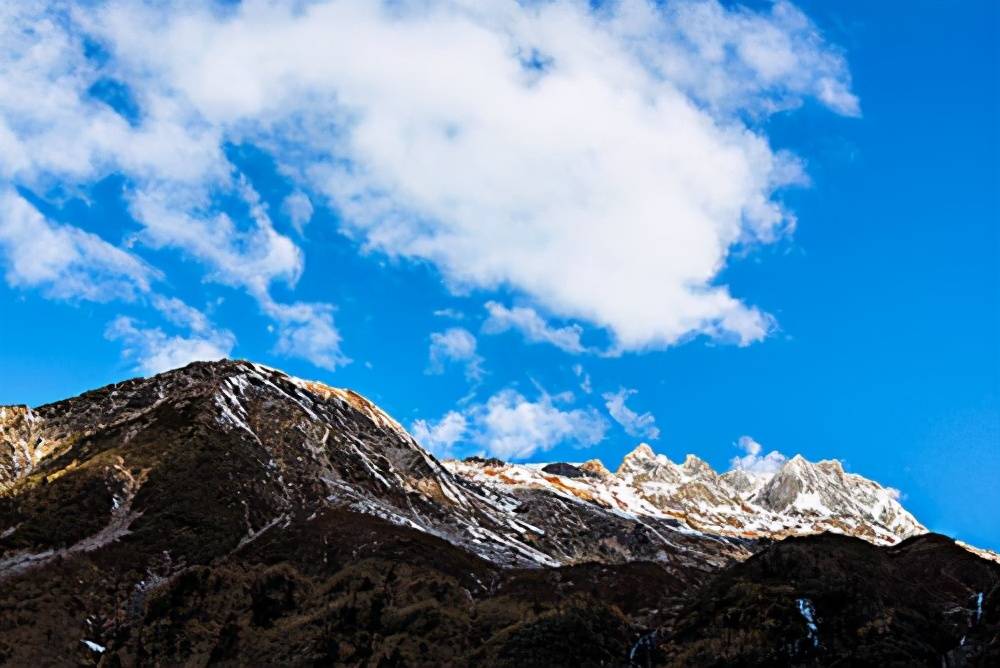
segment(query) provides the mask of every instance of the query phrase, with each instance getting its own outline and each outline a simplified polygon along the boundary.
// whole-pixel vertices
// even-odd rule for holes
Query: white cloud
[[[275,302],[265,295],[261,298],[261,306],[264,313],[276,321],[278,334],[275,350],[278,354],[305,359],[318,367],[333,371],[336,367],[348,364],[351,360],[341,352],[341,337],[334,323],[331,305],[323,303],[311,303],[297,302],[289,304],[282,304]]]
[[[426,373],[435,374],[443,373],[446,364],[452,362],[460,363],[465,365],[465,375],[471,381],[477,381],[481,379],[484,372],[482,367],[483,359],[476,353],[477,343],[475,336],[465,328],[456,327],[440,332],[430,334],[429,362]]]
[[[463,320],[465,316],[462,312],[452,308],[444,308],[433,311],[433,316],[457,320]]]
[[[421,419],[415,420],[411,427],[411,433],[419,443],[439,457],[448,457],[452,455],[453,446],[464,438],[467,430],[467,420],[463,414],[455,411],[450,411],[437,422],[431,422]]]
[[[612,418],[621,425],[628,435],[650,439],[657,439],[661,432],[655,423],[655,417],[649,412],[639,414],[632,410],[626,405],[626,401],[629,396],[637,394],[637,390],[622,388],[616,393],[609,392],[602,395],[607,409]]]
[[[572,393],[567,392],[551,395],[540,389],[538,399],[531,401],[514,389],[505,389],[494,394],[485,402],[466,406],[461,412],[451,411],[438,421],[416,420],[412,426],[413,437],[438,455],[453,456],[456,445],[475,446],[476,450],[507,460],[526,459],[537,453],[546,451],[559,444],[571,444],[577,447],[589,447],[602,441],[609,425],[594,408],[573,408],[569,406],[573,399]]]
[[[525,307],[508,308],[496,302],[491,301],[484,304],[489,314],[482,328],[484,333],[491,334],[501,333],[513,328],[521,333],[527,341],[534,343],[549,343],[566,352],[577,354],[587,351],[580,340],[583,330],[578,324],[559,328],[551,327],[533,308]]]
[[[175,248],[203,262],[210,270],[210,277],[218,282],[246,289],[256,296],[265,294],[270,283],[278,279],[293,286],[303,270],[303,258],[300,250],[290,239],[277,233],[263,209],[255,192],[245,185],[238,190],[246,199],[253,223],[243,230],[224,212],[210,217],[196,216],[177,210],[172,199],[172,193],[166,189],[136,193],[131,204],[131,212],[145,227],[140,236],[140,241],[153,248]]]
[[[276,280],[294,286],[303,271],[304,261],[300,249],[289,239],[276,231],[258,195],[241,176],[234,185],[247,206],[252,223],[248,229],[239,229],[227,214],[220,213],[211,218],[193,216],[173,208],[165,192],[138,193],[132,200],[132,214],[146,225],[140,238],[154,249],[166,246],[176,248],[202,261],[210,271],[209,277],[221,283],[244,289],[257,300],[262,312],[276,322],[278,335],[274,351],[285,356],[301,358],[330,371],[351,361],[341,352],[341,337],[334,323],[331,305],[323,303],[279,303],[271,297],[269,285]]]
[[[47,219],[31,204],[13,190],[0,190],[0,253],[6,266],[5,277],[10,286],[40,288],[54,298],[87,300],[103,302],[119,299],[131,300],[150,289],[150,283],[158,277],[158,272],[132,254],[105,241],[97,236],[70,225],[56,223]]]
[[[304,193],[300,191],[295,191],[284,198],[282,205],[282,210],[285,215],[299,234],[303,233],[305,226],[312,218],[314,211],[312,204],[308,196]]]
[[[752,438],[748,436],[741,436],[738,441],[737,446],[745,452],[744,456],[733,457],[730,462],[731,470],[743,470],[752,474],[765,475],[773,475],[782,467],[787,460],[786,456],[779,452],[774,450],[762,456],[763,446]]]
[[[897,488],[887,486],[884,489],[892,499],[898,502],[901,501],[906,501],[907,495]]]
[[[543,393],[536,401],[530,401],[518,392],[509,389],[501,391],[489,398],[485,404],[473,407],[472,411],[476,428],[474,441],[492,455],[505,459],[524,459],[538,452],[548,450],[561,443],[570,443],[583,447],[591,446],[603,440],[607,427],[606,421],[593,409],[563,409],[556,405],[560,398]]]
[[[226,331],[202,331],[190,336],[170,335],[155,327],[142,327],[131,318],[120,316],[111,322],[105,331],[108,339],[122,342],[125,347],[125,356],[135,361],[137,370],[146,375],[152,375],[183,366],[194,361],[211,361],[228,357],[235,343],[235,339],[231,333]]]
[[[211,323],[204,313],[175,297],[166,297],[162,295],[153,295],[151,300],[154,308],[162,314],[168,321],[177,326],[187,328],[196,333],[200,333],[208,331],[212,328]]]
[[[115,172],[125,175],[131,211],[143,228],[136,239],[153,248],[173,248],[204,264],[209,279],[249,291],[267,312],[272,281],[294,286],[305,265],[301,250],[272,226],[258,197],[225,157],[226,144],[250,143],[265,149],[301,191],[338,209],[344,228],[371,249],[435,264],[452,289],[508,287],[547,313],[607,328],[621,351],[667,346],[698,333],[743,345],[762,339],[773,328],[773,319],[714,282],[734,246],[774,241],[795,223],[774,197],[775,190],[806,180],[795,157],[771,148],[761,124],[741,120],[795,107],[810,96],[840,114],[858,114],[845,62],[802,13],[784,1],[761,13],[708,0],[622,1],[593,10],[587,2],[518,3],[501,0],[432,0],[416,3],[248,2],[223,10],[198,3],[135,3],[110,0],[50,10],[45,3],[5,3],[0,12],[0,178],[44,193],[53,182],[72,192]],[[130,91],[140,112],[128,119],[87,92],[101,78],[114,78]],[[233,218],[220,210],[218,193],[241,193],[248,212]],[[332,362],[339,355],[339,337],[326,331],[318,356]],[[84,56],[84,32],[106,48],[106,62]],[[333,328],[328,306],[315,305],[319,330]],[[565,333],[556,340],[575,346]]]
[[[572,368],[574,373],[580,381],[580,389],[587,394],[591,394],[593,390],[590,375],[586,372],[581,364],[575,364]]]
[[[111,44],[103,43],[107,58],[87,58],[84,39],[102,41],[92,31],[104,10],[111,21],[117,12],[109,3],[72,7],[36,2],[6,4],[0,11],[0,179],[43,193],[55,185],[71,196],[111,174],[123,174],[129,213],[143,226],[130,243],[134,263],[141,247],[174,249],[203,264],[208,279],[245,290],[259,302],[262,312],[278,321],[276,350],[305,358],[328,369],[347,360],[339,352],[339,338],[327,304],[277,304],[271,296],[270,285],[277,280],[293,288],[303,270],[304,259],[298,246],[274,229],[263,202],[247,179],[228,162],[224,149],[226,142],[240,140],[225,128],[205,121],[196,109],[161,86],[168,83],[155,78],[124,80],[130,64],[115,57]],[[51,249],[68,268],[56,290],[89,298],[119,298],[131,288],[119,281],[110,287],[106,279],[90,287],[80,280],[81,257],[104,260],[86,275],[100,277],[101,268],[113,262],[120,273],[126,254],[111,255],[111,246],[96,246],[94,236],[62,225],[59,244]],[[95,83],[112,80],[134,96],[140,113],[130,120],[90,93]],[[234,218],[220,209],[219,200],[240,199],[246,209]],[[300,197],[292,206],[293,224],[304,224],[305,208]],[[129,279],[145,292],[149,287],[134,279],[140,272],[127,266]],[[26,276],[21,267],[8,268],[8,280]],[[77,261],[69,256],[68,246],[77,246]]]

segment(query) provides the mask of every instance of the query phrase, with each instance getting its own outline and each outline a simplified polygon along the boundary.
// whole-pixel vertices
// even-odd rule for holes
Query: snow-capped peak
[[[691,453],[678,465],[643,442],[625,456],[613,475],[596,459],[579,468],[601,473],[572,480],[574,498],[613,499],[616,506],[638,515],[655,515],[679,519],[694,529],[724,535],[751,537],[775,537],[831,531],[853,535],[881,544],[890,544],[927,530],[898,503],[895,492],[861,476],[845,472],[839,460],[825,460],[814,464],[800,455],[792,456],[775,474],[737,469],[719,475],[708,463]],[[567,488],[557,474],[539,475],[543,465],[524,466],[506,463],[504,476],[485,476],[486,481],[516,487]],[[474,466],[446,463],[453,472],[482,480]],[[558,467],[547,466],[546,471],[559,471]]]

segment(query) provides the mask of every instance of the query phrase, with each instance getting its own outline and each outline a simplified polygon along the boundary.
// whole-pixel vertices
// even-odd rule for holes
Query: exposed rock
[[[559,462],[546,465],[541,469],[543,472],[572,478],[584,477],[588,473],[580,468],[571,464],[563,462]]]
[[[581,464],[579,468],[584,471],[588,472],[599,478],[606,478],[612,475],[612,474],[599,459],[591,459]]]

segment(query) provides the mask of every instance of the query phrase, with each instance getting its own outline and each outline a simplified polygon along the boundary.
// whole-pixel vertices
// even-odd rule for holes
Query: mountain
[[[928,531],[897,501],[895,493],[861,476],[845,472],[838,461],[809,462],[800,456],[792,457],[774,474],[749,473],[738,469],[719,475],[706,462],[691,454],[680,465],[655,452],[646,444],[641,444],[624,458],[616,473],[612,474],[597,460],[578,467],[567,463],[548,465],[520,465],[474,458],[463,461],[444,461],[444,465],[459,477],[479,482],[493,489],[516,495],[532,490],[545,490],[562,498],[578,499],[638,517],[677,520],[688,528],[714,535],[756,539],[815,534],[827,531],[859,537],[876,544],[889,545]]]
[[[42,407],[0,407],[0,662],[11,665],[251,664],[256,665],[617,665],[685,662],[686,647],[721,656],[739,649],[748,664],[765,665],[771,641],[785,663],[816,660],[821,655],[781,650],[787,638],[810,630],[783,572],[812,574],[832,548],[808,538],[774,539],[826,530],[863,537],[824,535],[844,553],[836,563],[845,572],[867,560],[893,568],[934,595],[913,596],[885,584],[874,607],[854,604],[843,624],[818,624],[823,647],[843,654],[851,633],[888,615],[871,657],[946,657],[950,665],[972,665],[995,656],[1000,565],[939,536],[903,537],[925,532],[885,489],[836,467],[793,460],[767,481],[717,473],[693,456],[678,466],[642,445],[613,474],[599,462],[526,466],[481,459],[439,462],[390,417],[357,393],[294,378],[250,361],[193,364],[152,378],[129,380]],[[838,611],[835,591],[845,581],[819,571],[803,590],[823,621]],[[728,643],[741,624],[779,609],[783,626],[750,642]],[[704,592],[732,597],[736,618],[711,609]],[[683,621],[695,618],[692,606],[703,616],[707,636],[695,634]],[[949,623],[932,637],[923,635],[943,614]],[[761,596],[749,596],[746,581],[760,587]]]

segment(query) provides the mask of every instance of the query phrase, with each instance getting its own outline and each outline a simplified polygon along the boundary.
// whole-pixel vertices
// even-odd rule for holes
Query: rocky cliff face
[[[879,486],[823,464],[789,463],[788,471],[763,481],[717,474],[695,457],[677,465],[641,447],[613,474],[597,461],[533,468],[489,460],[439,463],[390,417],[357,393],[304,381],[250,362],[197,363],[153,378],[127,381],[42,407],[0,407],[0,664],[78,664],[435,665],[625,665],[631,660],[672,661],[684,630],[678,616],[694,597],[742,561],[774,551],[773,536],[839,527],[878,542],[893,542],[914,526]],[[928,564],[968,558],[989,566],[949,571],[947,589],[917,613],[901,607],[884,614],[935,616],[943,604],[964,610],[972,593],[982,593],[986,612],[950,626],[928,646],[968,663],[990,655],[1000,567],[942,538]],[[888,642],[905,645],[924,627],[888,625]],[[802,523],[776,531],[758,522],[764,513]],[[820,615],[834,614],[819,592],[810,590]],[[919,581],[940,590],[931,565]],[[858,554],[888,554],[866,542]],[[880,605],[894,607],[894,589]],[[909,551],[894,560],[911,563]]]

